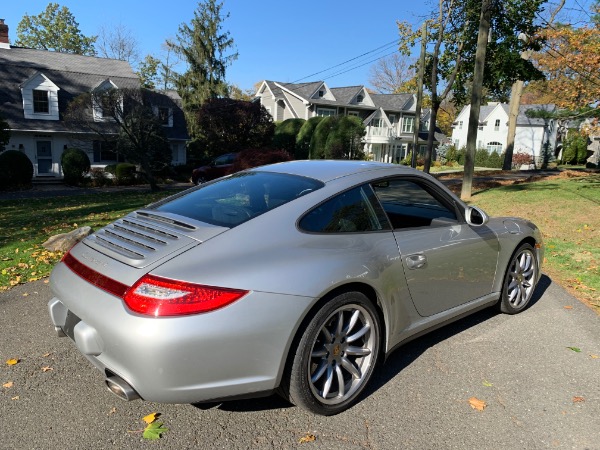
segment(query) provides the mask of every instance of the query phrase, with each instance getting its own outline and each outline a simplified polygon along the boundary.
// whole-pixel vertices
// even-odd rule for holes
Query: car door
[[[420,177],[396,178],[375,182],[372,186],[392,226],[399,250],[410,294],[417,311],[423,316],[431,316],[491,293],[498,256],[498,238],[487,226],[471,227],[464,221],[451,197],[434,184]]]

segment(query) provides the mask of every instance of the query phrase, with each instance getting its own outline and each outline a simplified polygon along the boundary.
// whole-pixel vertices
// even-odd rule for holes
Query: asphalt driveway
[[[600,318],[544,276],[537,290],[534,304],[522,314],[510,317],[486,310],[401,347],[386,361],[372,388],[357,406],[335,417],[313,416],[275,397],[210,405],[161,405],[138,401],[126,403],[106,391],[102,377],[77,351],[69,339],[55,337],[45,308],[51,293],[43,280],[19,286],[0,295],[0,386],[0,449],[42,448],[118,448],[225,449],[268,448],[389,449],[412,448],[542,449],[547,448],[600,449]],[[152,412],[161,412],[160,420],[169,429],[158,442],[143,441],[140,431],[145,425],[140,418]],[[486,403],[484,411],[474,410],[468,402],[472,396]],[[19,363],[10,367],[4,361],[18,357]]]

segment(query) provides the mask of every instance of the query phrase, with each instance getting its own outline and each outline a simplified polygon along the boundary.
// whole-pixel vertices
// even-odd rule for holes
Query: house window
[[[321,97],[325,96],[324,95],[324,91],[323,90],[319,90],[318,92],[318,96]]]
[[[461,148],[460,147],[460,141],[459,139],[455,139],[454,143],[454,147],[457,149]]]
[[[49,113],[49,104],[48,91],[42,90],[33,90],[33,107],[34,113]]]
[[[394,125],[397,121],[396,115],[394,114],[390,114],[388,117],[391,124]]]
[[[349,111],[348,114],[348,116],[352,116],[359,117],[359,112],[355,111]]]
[[[499,153],[503,152],[502,151],[502,144],[499,142],[490,142],[487,144],[487,148],[488,152],[492,152],[495,151]]]
[[[330,116],[334,116],[336,115],[336,111],[335,109],[323,108],[317,108],[317,116],[326,117]]]
[[[364,99],[364,96],[362,95],[358,95],[356,101],[357,99],[357,103],[362,103]]]
[[[93,155],[94,163],[106,163],[123,162],[125,159],[116,152],[116,142],[111,142],[95,140],[93,143]]]
[[[158,110],[158,117],[160,121],[161,124],[165,126],[169,126],[170,124],[170,109],[166,107],[159,107]]]
[[[500,119],[497,119],[495,120],[494,131],[499,131],[500,127]]]
[[[378,128],[383,127],[383,120],[380,118],[375,118],[371,121],[371,125]]]
[[[404,117],[403,121],[403,125],[402,132],[405,133],[413,133],[414,129],[414,122],[415,118],[411,116],[407,116],[409,117]]]
[[[459,121],[459,130],[462,130],[463,126],[463,121]]]

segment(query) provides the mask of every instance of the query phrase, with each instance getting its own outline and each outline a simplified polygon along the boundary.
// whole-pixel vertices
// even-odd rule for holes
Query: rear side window
[[[276,207],[298,198],[322,187],[323,183],[313,179],[293,175],[263,172],[243,172],[213,183],[208,184],[165,203],[160,203],[154,206],[154,210],[176,214],[196,220],[219,226],[234,227]]]
[[[299,225],[302,230],[311,232],[330,233],[360,232],[377,231],[389,228],[386,217],[375,198],[372,190],[368,185],[355,188],[338,195],[314,208],[301,219]]]

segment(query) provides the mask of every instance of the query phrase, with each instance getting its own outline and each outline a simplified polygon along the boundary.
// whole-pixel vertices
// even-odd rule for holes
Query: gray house
[[[80,94],[106,88],[139,88],[139,79],[127,62],[117,60],[15,47],[10,46],[8,39],[8,27],[0,18],[0,114],[9,124],[11,138],[5,149],[18,150],[27,155],[34,165],[34,178],[63,178],[60,163],[62,152],[68,148],[79,148],[87,152],[93,167],[102,167],[118,161],[118,155],[94,134],[82,129],[75,128],[63,119],[69,103]],[[186,162],[186,143],[188,139],[180,98],[175,92],[161,93],[153,91],[152,96],[155,114],[161,119],[171,146],[173,164],[182,164]],[[95,121],[103,121],[100,109],[90,106]]]
[[[294,118],[308,119],[317,116],[347,115],[358,117],[363,120],[367,131],[364,139],[365,151],[374,161],[397,162],[404,158],[412,149],[415,120],[416,98],[415,94],[374,94],[369,92],[365,86],[355,86],[331,88],[323,81],[304,83],[285,83],[266,80],[262,82],[255,96],[267,110],[276,122]],[[423,152],[427,139],[427,133],[422,130],[419,134],[419,150]],[[436,133],[436,139],[443,136]]]

